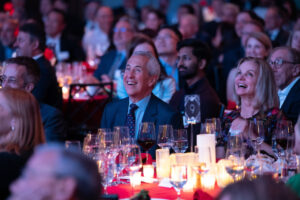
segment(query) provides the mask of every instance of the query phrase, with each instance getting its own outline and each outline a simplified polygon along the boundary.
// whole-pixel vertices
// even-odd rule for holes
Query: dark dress
[[[9,195],[10,194],[9,189],[10,184],[15,180],[21,175],[22,170],[31,154],[31,152],[28,152],[24,154],[20,155],[18,155],[14,153],[5,152],[1,152],[0,155],[0,183],[0,200],[2,200],[6,199]]]

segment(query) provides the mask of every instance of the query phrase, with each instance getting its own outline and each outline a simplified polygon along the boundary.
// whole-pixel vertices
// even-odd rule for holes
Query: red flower
[[[44,52],[44,55],[46,59],[50,61],[55,55],[54,54],[52,50],[48,48],[46,48]]]

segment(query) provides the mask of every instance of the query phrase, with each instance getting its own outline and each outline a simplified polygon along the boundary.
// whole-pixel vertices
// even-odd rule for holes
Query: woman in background
[[[19,176],[24,165],[36,146],[45,142],[45,137],[43,129],[42,120],[40,114],[39,105],[33,95],[25,91],[11,88],[6,88],[4,89],[0,89],[0,119],[1,123],[0,130],[0,178],[0,199],[5,199],[9,194],[9,186],[11,182]]]

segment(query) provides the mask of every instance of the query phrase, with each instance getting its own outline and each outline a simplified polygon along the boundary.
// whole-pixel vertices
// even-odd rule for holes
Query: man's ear
[[[158,76],[150,76],[149,80],[148,81],[148,86],[150,87],[154,87],[158,79]]]
[[[296,64],[293,68],[292,73],[293,77],[296,77],[300,75],[300,64]]]
[[[34,84],[32,83],[28,83],[25,85],[25,89],[26,91],[31,93],[34,88]]]
[[[35,41],[34,39],[32,43],[33,49],[38,49],[39,47],[39,42],[36,38]]]
[[[204,70],[205,67],[207,62],[205,59],[201,59],[199,63],[198,64],[199,69]]]

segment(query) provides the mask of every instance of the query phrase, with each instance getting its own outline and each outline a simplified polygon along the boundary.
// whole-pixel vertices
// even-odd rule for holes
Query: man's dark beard
[[[182,65],[181,64],[178,68],[178,69],[182,68],[186,71],[179,71],[179,76],[182,77],[182,78],[187,80],[195,77],[196,75],[197,77],[197,65],[193,65],[190,69],[186,69],[188,68]]]

